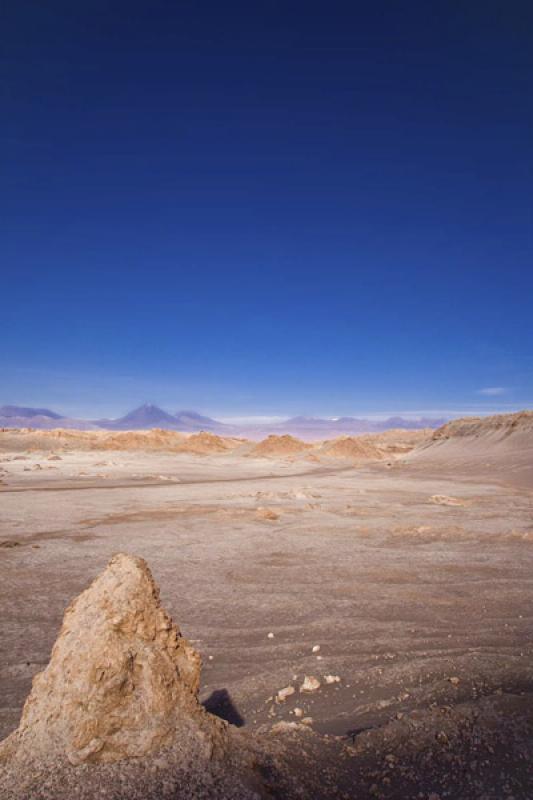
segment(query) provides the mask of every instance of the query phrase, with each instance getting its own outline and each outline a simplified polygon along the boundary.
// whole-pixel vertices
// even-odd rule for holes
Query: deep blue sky
[[[387,411],[504,409],[533,405],[533,5],[529,2],[299,2],[267,0],[240,2],[49,2],[18,0],[2,8],[0,253],[2,269],[0,402],[48,405],[71,414],[117,414],[144,400],[222,415],[313,413],[330,415]]]

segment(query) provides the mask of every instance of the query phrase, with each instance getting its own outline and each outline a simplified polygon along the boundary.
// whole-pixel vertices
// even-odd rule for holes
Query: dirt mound
[[[189,436],[181,443],[178,451],[202,455],[230,452],[243,444],[243,440],[229,437],[224,437],[208,432],[203,431]]]
[[[355,461],[372,461],[381,460],[388,457],[392,458],[409,453],[416,446],[425,441],[432,431],[427,429],[417,430],[410,430],[395,429],[377,434],[368,434],[351,436],[347,435],[323,442],[316,451],[320,457],[347,459]]]
[[[249,455],[257,457],[281,457],[297,455],[312,449],[313,445],[304,442],[288,434],[282,435],[278,435],[272,434],[260,442],[251,449]]]
[[[383,452],[370,438],[359,436],[343,436],[336,439],[324,442],[319,451],[320,455],[325,457],[355,460],[381,460],[384,456]]]
[[[22,762],[40,755],[66,757],[71,764],[113,762],[124,758],[144,756],[178,737],[186,748],[187,738],[201,730],[210,751],[211,743],[222,738],[222,725],[203,711],[197,700],[200,677],[200,658],[160,605],[158,589],[144,560],[120,554],[112,558],[104,572],[68,607],[47,668],[35,677],[30,695],[24,707],[19,727],[0,747],[0,757]]]

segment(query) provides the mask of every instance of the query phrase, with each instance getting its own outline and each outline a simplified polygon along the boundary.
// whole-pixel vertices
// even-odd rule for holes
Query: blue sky
[[[83,416],[115,415],[145,400],[173,409],[190,407],[220,416],[410,412],[473,412],[533,406],[533,7],[528,3],[429,3],[267,2],[39,3],[22,0],[1,11],[3,29],[0,227],[1,295],[0,402],[45,405]]]

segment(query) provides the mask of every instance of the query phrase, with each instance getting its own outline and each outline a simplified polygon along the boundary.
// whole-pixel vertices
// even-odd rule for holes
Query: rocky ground
[[[14,447],[11,442],[0,454],[0,566],[1,574],[0,737],[15,729],[34,674],[45,668],[67,604],[89,584],[117,550],[145,557],[160,588],[162,603],[203,658],[200,699],[211,712],[229,721],[243,751],[254,750],[252,780],[240,764],[213,767],[213,775],[181,778],[176,758],[121,763],[122,788],[115,787],[116,766],[47,769],[41,797],[94,797],[103,788],[109,797],[267,796],[271,797],[530,798],[533,794],[532,686],[533,510],[531,487],[503,472],[457,467],[454,475],[437,460],[397,457],[363,465],[341,458],[310,460],[307,452],[287,458],[155,452]],[[311,692],[300,691],[307,675],[321,685]]]

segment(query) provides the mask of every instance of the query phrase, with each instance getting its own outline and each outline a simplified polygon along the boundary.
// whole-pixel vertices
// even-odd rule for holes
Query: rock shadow
[[[234,703],[229,693],[226,689],[214,690],[209,697],[202,703],[203,707],[210,713],[220,718],[237,727],[241,727],[245,725],[245,720],[240,713]]]

